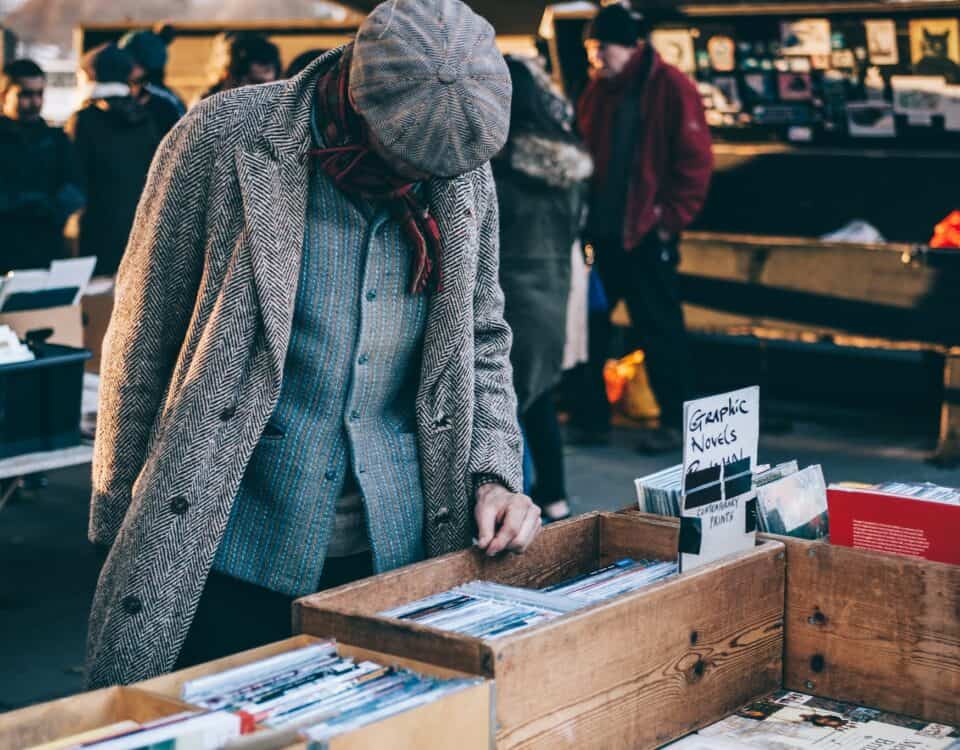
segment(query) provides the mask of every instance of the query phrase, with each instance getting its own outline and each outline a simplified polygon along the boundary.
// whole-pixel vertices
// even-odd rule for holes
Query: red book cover
[[[901,497],[872,490],[832,487],[827,490],[829,516],[830,542],[837,545],[923,558],[931,561],[960,564],[960,506],[926,500]]]

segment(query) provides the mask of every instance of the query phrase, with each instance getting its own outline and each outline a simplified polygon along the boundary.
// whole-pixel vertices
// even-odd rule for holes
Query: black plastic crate
[[[88,350],[46,343],[32,343],[31,348],[36,356],[36,360],[0,365],[0,458],[73,446],[80,443],[80,426],[84,363],[92,356]]]

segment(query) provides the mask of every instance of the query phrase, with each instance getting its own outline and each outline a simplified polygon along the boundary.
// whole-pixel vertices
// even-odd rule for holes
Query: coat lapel
[[[469,249],[476,247],[478,229],[473,187],[470,177],[466,175],[457,178],[431,181],[428,186],[430,207],[439,227],[441,239],[441,264],[442,284],[440,290],[432,294],[424,342],[421,393],[435,385],[452,354],[461,346],[468,319],[464,306],[472,301],[473,289],[468,287],[472,283],[473,275],[467,266],[470,259]]]
[[[290,335],[299,276],[309,181],[308,153],[310,146],[310,119],[317,77],[339,59],[341,51],[335,50],[318,59],[299,75],[282,84],[283,88],[260,124],[258,138],[237,152],[237,171],[243,205],[245,241],[248,249],[273,372],[279,383]]]

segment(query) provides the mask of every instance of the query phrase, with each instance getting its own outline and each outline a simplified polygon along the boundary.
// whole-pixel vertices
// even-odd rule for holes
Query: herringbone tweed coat
[[[89,536],[94,543],[113,545],[101,574],[91,613],[87,652],[87,676],[90,687],[141,680],[171,670],[186,635],[245,468],[278,399],[297,289],[308,185],[309,120],[316,77],[340,56],[333,50],[291,81],[234,90],[204,101],[173,130],[157,153],[118,278],[116,306],[105,342]],[[498,283],[498,225],[496,196],[489,165],[454,179],[430,181],[426,189],[442,234],[442,289],[431,296],[416,409],[425,510],[425,547],[431,556],[469,546],[472,532],[473,476],[493,474],[514,491],[520,486],[520,441],[508,356],[512,335],[502,316],[503,296]]]

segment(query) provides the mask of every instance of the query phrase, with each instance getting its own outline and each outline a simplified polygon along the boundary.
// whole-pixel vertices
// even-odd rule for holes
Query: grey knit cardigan
[[[155,157],[118,278],[115,310],[105,341],[89,535],[92,542],[112,546],[101,574],[91,613],[87,649],[87,680],[90,687],[137,681],[171,670],[187,633],[246,465],[278,400],[297,287],[308,189],[309,115],[317,77],[339,58],[335,49],[289,81],[234,90],[205,100],[170,133]],[[511,333],[503,318],[503,295],[498,282],[498,223],[496,195],[489,164],[459,177],[428,182],[427,195],[442,234],[442,289],[432,295],[424,342],[421,379],[415,404],[425,510],[425,550],[432,556],[469,546],[472,534],[473,482],[475,476],[496,477],[511,490],[520,489],[521,448],[509,359]]]

